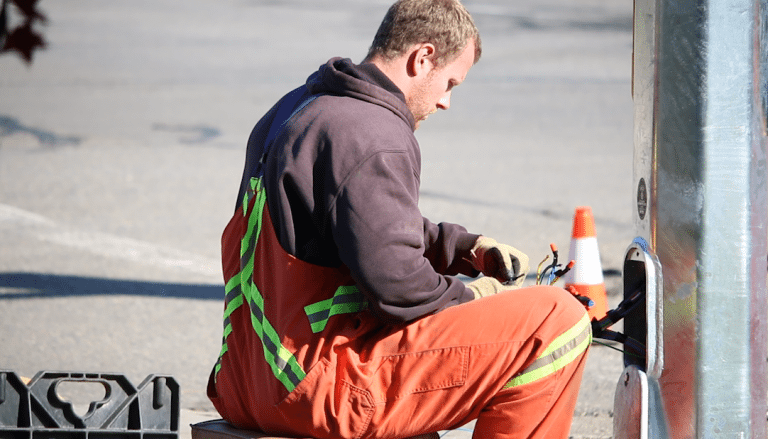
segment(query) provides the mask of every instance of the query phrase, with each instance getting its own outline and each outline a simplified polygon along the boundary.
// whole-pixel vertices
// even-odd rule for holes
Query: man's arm
[[[463,274],[474,278],[480,273],[472,266],[470,252],[479,235],[468,233],[464,227],[456,224],[446,223],[435,224],[423,217],[423,223],[425,246],[425,256],[430,262],[436,272],[446,275]]]
[[[434,225],[427,227],[417,205],[418,193],[418,179],[405,152],[378,152],[362,162],[341,187],[331,211],[331,228],[342,262],[350,268],[353,277],[370,302],[373,312],[384,320],[394,322],[409,321],[453,305],[470,301],[474,296],[459,279],[439,273],[428,256],[432,257],[437,266],[444,265],[446,269],[457,270],[464,264],[453,260],[458,247],[470,247],[476,237],[467,233],[458,226],[442,227]]]

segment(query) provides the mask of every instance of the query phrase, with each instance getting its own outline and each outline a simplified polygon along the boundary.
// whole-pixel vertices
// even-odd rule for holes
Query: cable
[[[625,353],[641,358],[645,358],[646,354],[646,346],[641,342],[621,333],[607,329],[619,321],[624,318],[636,308],[645,297],[645,293],[643,289],[638,289],[623,300],[619,304],[615,309],[608,311],[605,317],[599,320],[593,320],[592,325],[593,339],[598,338],[622,343],[625,348]]]

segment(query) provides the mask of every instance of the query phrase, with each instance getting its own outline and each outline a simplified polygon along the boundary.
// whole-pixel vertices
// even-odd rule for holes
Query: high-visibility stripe
[[[224,317],[225,321],[229,320],[229,316],[238,308],[243,304],[243,295],[239,294],[230,301],[226,302],[226,305],[224,313]],[[239,289],[236,291],[239,293]]]
[[[226,283],[225,288],[225,303],[228,303],[232,301],[237,297],[241,295],[240,289],[239,288],[240,284],[240,280],[236,275]]]
[[[252,195],[249,194],[249,201],[252,196],[256,197],[253,210],[250,215],[247,229],[241,241],[241,251],[240,249],[241,258],[249,258],[252,254],[261,231],[263,207],[266,201],[266,193],[263,189],[261,179],[255,178],[251,178],[251,189],[256,192]]]
[[[251,178],[249,181],[249,186],[243,195],[242,206],[242,211],[243,217],[247,217],[248,208],[250,201],[255,194],[257,188],[261,182],[259,178]]]
[[[591,326],[587,313],[576,325],[554,340],[537,359],[524,370],[507,383],[503,388],[505,389],[523,385],[542,379],[556,372],[569,364],[586,351],[592,341]]]
[[[294,356],[281,344],[279,337],[269,321],[265,318],[263,310],[263,298],[254,284],[252,289],[253,297],[248,297],[248,301],[250,305],[252,326],[262,342],[265,359],[272,370],[276,378],[281,381],[289,392],[293,390],[306,375]]]
[[[224,329],[224,340],[219,359],[215,367],[216,374],[220,370],[222,357],[228,350],[226,339],[232,332],[230,317],[232,313],[246,303],[250,310],[252,327],[262,343],[265,358],[274,375],[286,388],[290,393],[306,375],[293,354],[284,347],[277,332],[265,316],[264,307],[264,299],[254,282],[252,277],[254,269],[254,250],[261,232],[262,220],[266,198],[260,178],[251,178],[250,188],[244,197],[243,202],[246,210],[251,201],[255,197],[253,209],[250,214],[247,228],[241,240],[241,271],[230,279],[225,286],[226,296],[225,300]]]
[[[330,317],[341,314],[358,312],[367,308],[368,304],[365,298],[356,286],[340,286],[336,291],[333,297],[307,306],[304,308],[310,323],[313,333],[321,332],[326,326]]]
[[[225,352],[227,351],[223,348],[226,348],[226,343],[223,347],[222,351],[220,354],[219,358],[216,363],[214,367],[214,381],[216,381],[218,376],[218,374],[222,366],[221,365],[222,358]]]
[[[217,361],[214,367],[214,377],[215,379],[221,367],[221,360],[224,354],[228,351],[227,338],[232,332],[233,330],[230,317],[233,312],[243,304],[243,296],[241,293],[239,286],[239,277],[235,275],[225,286],[225,309],[224,314],[222,347]]]
[[[224,340],[224,344],[226,347],[226,337],[227,337],[232,333],[233,329],[231,322],[231,321],[228,317],[224,322],[224,329],[223,334]]]

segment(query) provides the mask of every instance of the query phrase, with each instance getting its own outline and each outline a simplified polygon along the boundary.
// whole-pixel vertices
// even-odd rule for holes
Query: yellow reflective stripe
[[[505,389],[523,385],[542,379],[558,371],[572,362],[587,350],[592,340],[591,331],[591,326],[588,315],[586,313],[576,325],[554,340],[533,363],[507,383],[503,388]]]
[[[585,314],[576,325],[555,339],[540,356],[540,358],[551,354],[556,350],[559,349],[567,343],[575,338],[587,328],[591,328],[590,322],[588,318],[588,314]]]

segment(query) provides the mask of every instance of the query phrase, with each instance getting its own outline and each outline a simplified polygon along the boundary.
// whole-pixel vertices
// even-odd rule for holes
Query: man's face
[[[433,113],[440,109],[447,110],[450,106],[451,93],[453,88],[463,82],[468,72],[474,63],[475,49],[475,41],[470,41],[458,58],[444,66],[430,70],[426,76],[418,80],[411,96],[407,97],[407,104],[416,121],[416,128]]]

